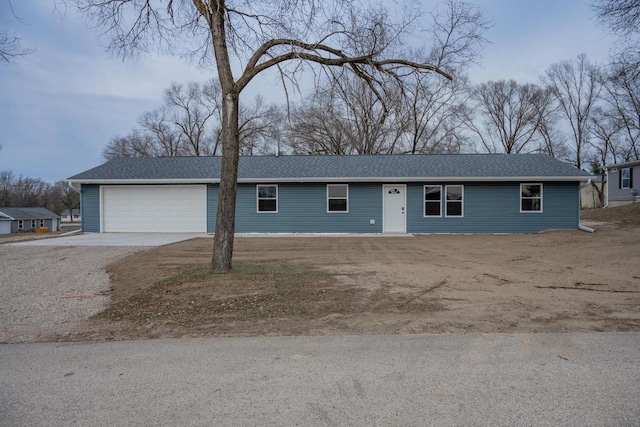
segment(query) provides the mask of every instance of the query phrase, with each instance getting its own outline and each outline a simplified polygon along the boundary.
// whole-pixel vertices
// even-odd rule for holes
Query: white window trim
[[[532,213],[536,214],[543,213],[543,195],[544,187],[542,183],[521,183],[519,189],[519,207],[520,213],[526,213],[524,214]],[[540,185],[540,210],[522,210],[522,202],[523,198],[522,194],[523,190],[522,187],[526,185]],[[537,199],[537,197],[529,197],[525,199]]]
[[[18,230],[20,230],[24,229],[24,221],[22,220],[18,220]]]
[[[279,209],[279,189],[277,184],[256,184],[256,212],[260,214],[273,214],[278,213]],[[276,211],[259,211],[259,187],[276,187],[276,195],[275,199],[276,203]],[[274,200],[274,198],[264,198],[261,200]]]
[[[622,168],[624,169],[620,169],[621,179],[620,183],[621,185],[620,189],[630,189],[631,175],[631,168]],[[625,180],[624,175],[624,171],[628,171],[628,175],[626,179],[627,183],[625,187],[624,182]]]
[[[444,209],[444,214],[445,218],[464,218],[464,208],[465,192],[464,185],[456,184],[452,185],[445,185],[445,189],[443,193],[443,199],[444,205],[442,209]],[[447,198],[448,187],[461,187],[462,192],[461,197],[462,197],[460,202],[461,204],[461,215],[448,215],[447,213],[446,204],[448,203]],[[457,203],[457,201],[453,201],[451,202]]]
[[[34,228],[32,229],[36,228],[36,220],[34,219],[32,220],[31,221],[31,228]]]
[[[39,227],[41,228],[45,227],[45,221],[44,219],[40,219],[39,222]]]
[[[349,184],[326,184],[326,193],[327,199],[326,203],[327,213],[336,214],[340,214],[349,213]],[[331,199],[342,200],[342,199],[346,200],[346,211],[335,211],[337,210],[331,211],[329,208],[329,199],[330,201],[329,192],[329,187],[342,187],[342,186],[346,187],[346,197],[331,197]]]
[[[423,188],[423,217],[426,218],[442,218],[443,214],[443,185],[424,185]],[[439,187],[440,191],[440,210],[439,215],[427,215],[426,212],[426,204],[427,202],[426,197],[426,193],[427,187]],[[435,202],[435,199],[430,202]]]

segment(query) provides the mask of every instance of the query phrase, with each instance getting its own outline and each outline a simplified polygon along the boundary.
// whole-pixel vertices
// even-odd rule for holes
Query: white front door
[[[405,210],[406,200],[405,196],[406,192],[406,185],[383,185],[383,233],[406,233],[406,219]]]

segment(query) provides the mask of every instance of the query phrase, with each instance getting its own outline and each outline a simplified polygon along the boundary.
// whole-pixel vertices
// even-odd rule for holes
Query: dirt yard
[[[197,239],[136,253],[110,265],[107,269],[112,279],[111,306],[106,311],[79,325],[77,330],[54,339],[91,340],[195,336],[303,335],[481,332],[640,331],[640,227],[636,224],[615,225],[600,222],[595,225],[597,232],[561,231],[527,235],[420,235],[412,237],[367,237],[347,238],[325,237],[256,237],[235,239],[234,273],[221,276],[209,276],[206,267],[211,257],[212,239]]]

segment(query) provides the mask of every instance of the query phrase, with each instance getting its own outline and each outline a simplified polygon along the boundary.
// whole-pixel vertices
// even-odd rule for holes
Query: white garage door
[[[160,185],[158,186],[137,186],[103,187],[102,201],[103,227],[103,232],[206,232],[206,185]]]

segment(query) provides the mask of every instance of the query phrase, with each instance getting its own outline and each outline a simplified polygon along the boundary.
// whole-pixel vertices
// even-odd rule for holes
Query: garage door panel
[[[173,186],[165,185],[163,186],[137,186],[103,187],[103,231],[108,232],[206,232],[206,186],[202,185]]]

